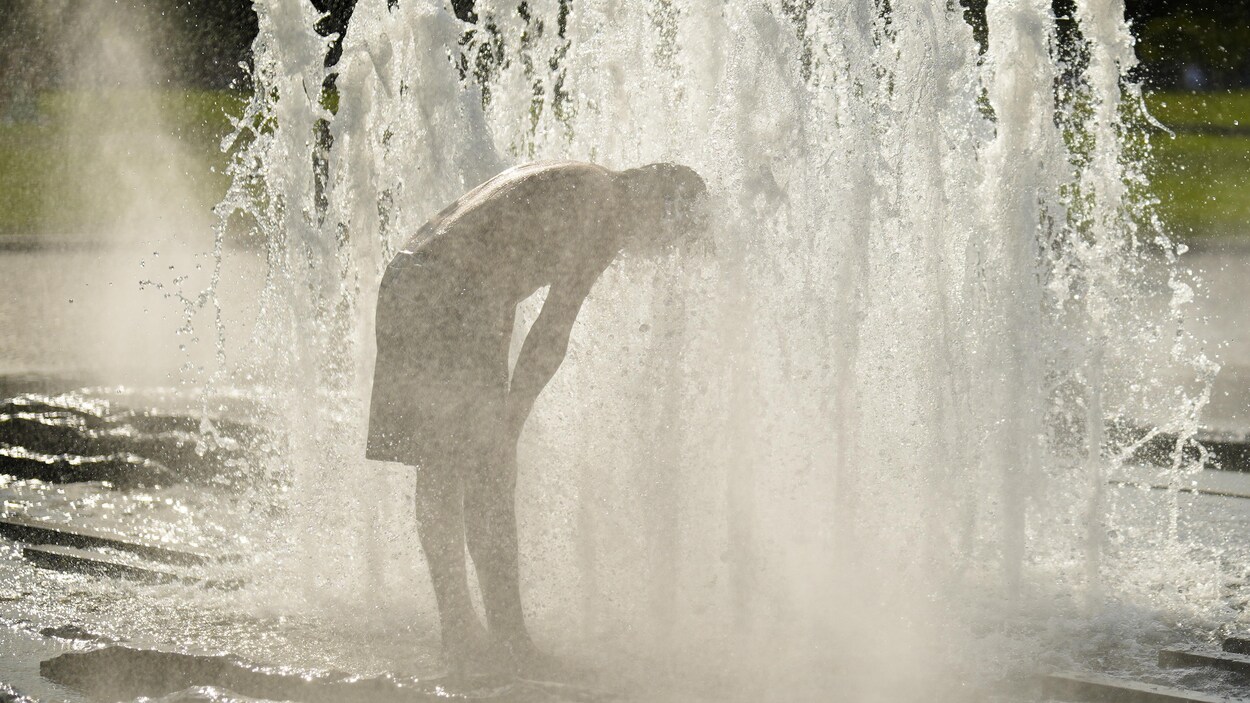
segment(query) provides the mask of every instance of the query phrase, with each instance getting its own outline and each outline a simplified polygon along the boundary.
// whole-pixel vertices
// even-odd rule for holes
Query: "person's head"
[[[623,193],[621,206],[625,227],[624,249],[636,253],[648,253],[702,237],[707,226],[707,188],[702,178],[692,169],[686,166],[668,163],[655,163],[621,172],[619,177]]]

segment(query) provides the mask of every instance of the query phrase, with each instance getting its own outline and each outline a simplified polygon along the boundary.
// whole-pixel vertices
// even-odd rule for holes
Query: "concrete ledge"
[[[254,457],[280,451],[282,440],[263,426],[222,417],[212,418],[210,430],[196,411],[164,412],[148,407],[132,408],[121,402],[97,405],[86,402],[94,393],[89,389],[54,396],[28,393],[0,400],[0,473],[52,482],[108,481],[119,486],[143,486],[191,483],[228,487],[244,485],[254,478]]]
[[[23,548],[23,556],[37,567],[59,571],[130,580],[147,583],[177,583],[221,590],[233,590],[242,586],[242,580],[219,581],[204,579],[157,570],[112,559],[104,555],[70,547],[48,546],[36,546]]]
[[[1197,439],[1206,449],[1214,463],[1212,468],[1231,471],[1250,472],[1250,439],[1243,434],[1200,432]]]
[[[1202,667],[1209,667],[1242,674],[1250,674],[1250,656],[1224,651],[1209,651],[1193,649],[1165,649],[1160,651],[1158,659],[1159,666],[1167,668]]]
[[[1106,675],[1087,673],[1060,673],[1046,677],[1043,682],[1043,692],[1046,699],[1062,701],[1088,701],[1094,703],[1230,703],[1235,700],[1192,691],[1132,681]]]
[[[440,703],[452,700],[561,701],[565,703],[608,703],[617,697],[569,685],[521,680],[503,674],[460,678],[417,679],[387,675],[367,679],[341,672],[304,672],[255,666],[228,655],[204,656],[113,646],[87,652],[70,652],[42,662],[39,671],[46,679],[100,700],[131,700],[144,697],[157,698],[198,686],[214,686],[248,698],[316,703]]]
[[[110,559],[95,553],[68,547],[46,546],[23,547],[23,556],[30,562],[39,567],[52,570],[153,583],[164,583],[175,582],[179,577],[175,574],[145,568]]]
[[[30,451],[22,447],[0,444],[0,472],[21,479],[33,479],[51,483],[103,481],[122,487],[137,487],[174,484],[178,479],[168,468],[158,463],[133,454],[119,454],[103,456],[78,456],[52,455]]]
[[[1250,493],[1189,487],[1190,486],[1174,487],[1160,484],[1121,480],[1116,479],[1108,481],[1108,485],[1119,487],[1141,488],[1160,491],[1167,491],[1172,490],[1177,493],[1229,498],[1250,499]]]
[[[1246,655],[1250,655],[1250,639],[1239,637],[1229,637],[1223,641],[1222,646],[1223,651],[1231,653]]]
[[[148,559],[176,565],[191,566],[227,559],[232,557],[216,557],[184,548],[173,548],[120,538],[82,527],[41,522],[8,516],[0,518],[0,535],[13,540],[38,545],[48,545],[86,549],[110,548],[135,554]]]
[[[1199,456],[1197,444],[1202,445],[1210,461],[1208,468],[1230,471],[1250,472],[1250,434],[1217,431],[1202,429],[1182,449],[1184,456],[1190,460],[1196,460]],[[1154,465],[1167,466],[1171,464],[1178,437],[1173,433],[1163,432],[1150,437],[1151,428],[1126,423],[1108,422],[1106,431],[1115,444],[1124,447],[1140,443],[1136,450],[1130,455],[1130,459]]]

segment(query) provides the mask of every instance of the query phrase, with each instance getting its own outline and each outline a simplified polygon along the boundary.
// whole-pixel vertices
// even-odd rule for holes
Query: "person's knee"
[[[465,477],[465,500],[467,509],[471,506],[476,509],[494,512],[511,508],[514,500],[515,490],[515,478],[495,465],[489,464],[478,466]]]
[[[426,506],[432,510],[440,511],[463,500],[464,491],[461,477],[453,467],[440,464],[427,463],[418,468],[415,489],[416,500],[419,506]]]

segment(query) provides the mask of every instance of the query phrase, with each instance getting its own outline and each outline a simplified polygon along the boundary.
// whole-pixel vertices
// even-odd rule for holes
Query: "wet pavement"
[[[25,389],[58,390],[96,384],[140,386],[178,386],[197,378],[197,368],[210,368],[215,354],[216,333],[211,298],[200,298],[208,288],[215,262],[208,253],[212,244],[165,240],[119,245],[0,249],[0,386],[21,386]],[[257,291],[264,278],[263,256],[245,249],[228,248],[223,259],[219,295],[225,316],[227,356],[234,359],[245,358],[248,339],[258,311]]]

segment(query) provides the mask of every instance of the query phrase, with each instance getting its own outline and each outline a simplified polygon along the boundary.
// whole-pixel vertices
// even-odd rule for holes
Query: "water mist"
[[[6,349],[5,366],[10,371],[60,374],[113,384],[174,385],[203,379],[195,372],[213,364],[214,354],[213,322],[190,297],[208,286],[213,257],[208,249],[214,220],[209,207],[221,195],[206,185],[208,165],[176,130],[168,112],[177,107],[166,90],[166,78],[151,49],[170,37],[169,27],[142,7],[126,3],[51,0],[30,5],[22,15],[31,51],[43,55],[48,84],[58,87],[40,94],[32,128],[39,137],[31,151],[36,190],[44,198],[38,220],[46,231],[37,241],[49,245],[10,261],[21,293],[14,303],[24,311],[20,319],[38,321],[33,333],[19,333]],[[59,243],[75,245],[62,251]]]
[[[1202,468],[1181,451],[1196,422],[1213,369],[1179,323],[1190,290],[1153,212],[1142,166],[1150,150],[1122,2],[1079,2],[1072,17],[1054,18],[1049,1],[991,0],[983,48],[959,7],[944,3],[624,3],[590,0],[477,3],[478,24],[463,24],[435,2],[359,0],[346,36],[333,101],[324,97],[326,39],[314,33],[315,11],[302,0],[259,0],[253,98],[236,124],[234,185],[219,214],[250,213],[269,260],[260,323],[269,353],[250,363],[265,379],[290,446],[271,468],[285,483],[279,568],[274,585],[298,608],[333,605],[430,630],[437,623],[415,536],[410,472],[363,461],[364,412],[373,355],[372,310],[382,266],[422,223],[466,190],[509,165],[540,159],[581,159],[620,169],[658,160],[690,165],[707,180],[717,207],[711,240],[693,250],[619,261],[596,286],[578,321],[564,366],[539,401],[522,440],[519,490],[524,595],[540,644],[604,671],[644,699],[758,698],[782,688],[788,699],[904,700],[962,698],[968,688],[1009,690],[1038,668],[1089,655],[1068,638],[1170,578],[1161,558],[1199,581],[1214,575],[1182,565],[1175,530],[1142,528],[1133,544],[1107,542],[1120,523],[1175,524],[1176,498],[1145,518],[1125,509],[1105,485],[1127,454],[1104,429],[1115,422],[1143,423],[1179,434],[1170,481]],[[1149,608],[1202,609],[1201,604],[1155,594]],[[523,305],[518,337],[536,313],[542,294]]]

